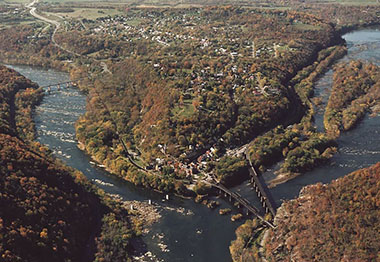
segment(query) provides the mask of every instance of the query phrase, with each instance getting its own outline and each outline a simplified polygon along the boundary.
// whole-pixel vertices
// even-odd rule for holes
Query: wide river
[[[229,251],[230,242],[235,238],[234,232],[240,223],[230,221],[230,216],[220,216],[216,210],[212,210],[191,200],[185,200],[171,196],[170,201],[165,201],[163,195],[146,189],[136,187],[107,173],[93,164],[88,156],[77,148],[74,124],[80,115],[85,114],[86,97],[74,88],[65,88],[58,91],[54,90],[50,95],[46,95],[41,105],[36,108],[35,120],[38,133],[38,140],[49,147],[56,156],[71,166],[81,171],[92,181],[108,193],[117,195],[126,200],[148,201],[150,199],[158,205],[162,217],[158,223],[154,224],[151,230],[143,239],[147,246],[147,250],[152,252],[155,261],[177,262],[181,261],[208,262],[231,262]],[[319,182],[327,183],[354,170],[372,165],[380,160],[380,117],[366,117],[357,128],[342,135],[338,140],[339,150],[330,163],[274,188],[270,190],[279,206],[284,199],[290,199],[296,197],[303,186]],[[366,29],[344,35],[350,50],[343,60],[360,59],[380,64],[380,31],[376,29]],[[22,66],[11,66],[16,70],[41,86],[69,80],[67,73]],[[332,69],[316,84],[316,94],[326,97],[324,101],[326,102],[332,79]],[[234,189],[254,203],[259,206],[256,196],[247,185],[243,184]],[[316,125],[321,130],[321,112],[316,117]],[[220,199],[221,207],[231,207],[230,204]],[[271,171],[264,174],[267,180],[271,178]],[[178,208],[183,208],[185,212],[179,212]]]

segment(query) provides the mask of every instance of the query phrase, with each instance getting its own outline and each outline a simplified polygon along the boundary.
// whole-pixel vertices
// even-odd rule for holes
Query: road
[[[79,57],[83,57],[84,56],[80,54],[66,48],[59,44],[55,41],[55,36],[61,25],[61,23],[55,20],[53,20],[38,14],[37,9],[37,8],[33,6],[40,1],[38,0],[34,0],[34,1],[28,4],[26,4],[26,8],[30,9],[30,14],[36,18],[52,25],[55,26],[54,32],[53,33],[51,37],[51,40],[54,45],[60,49],[75,56]],[[107,64],[106,63],[102,61],[100,64],[103,69],[103,73],[105,73],[112,74],[112,73],[108,68]],[[81,22],[84,28],[86,28],[82,20]],[[55,15],[61,18],[64,18],[57,15]]]
[[[26,7],[30,9],[30,14],[36,18],[45,22],[51,24],[55,26],[55,29],[51,37],[51,40],[53,44],[62,50],[76,56],[82,56],[82,55],[75,52],[67,49],[60,45],[55,41],[55,35],[56,33],[59,29],[61,24],[58,21],[50,19],[38,14],[37,12],[37,8],[33,6],[40,0],[34,0],[34,1],[28,4],[26,4]]]

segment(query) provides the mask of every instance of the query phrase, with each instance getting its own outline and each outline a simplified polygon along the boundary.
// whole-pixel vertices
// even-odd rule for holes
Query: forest
[[[380,199],[379,191],[380,163],[368,168],[356,171],[327,185],[321,184],[311,185],[304,188],[297,199],[285,202],[278,211],[276,229],[269,231],[268,241],[264,244],[265,256],[268,261],[321,261],[377,261],[379,257],[380,243],[379,213]]]
[[[360,61],[353,61],[348,64],[344,63],[336,65],[334,69],[334,75],[332,91],[328,102],[324,116],[324,123],[327,134],[332,137],[339,137],[341,131],[346,131],[354,127],[364,116],[366,112],[371,111],[371,108],[378,106],[380,99],[380,68],[373,64],[366,64]]]
[[[379,217],[380,196],[379,194],[380,162],[370,167],[359,170],[333,181],[329,184],[317,184],[304,187],[301,191],[298,198],[285,201],[277,211],[275,219],[277,225],[275,229],[265,229],[257,219],[247,221],[236,230],[237,239],[231,242],[230,251],[234,262],[245,261],[249,262],[265,260],[270,261],[332,261],[377,261],[379,257],[380,240]]]
[[[284,182],[327,161],[336,151],[336,145],[334,141],[323,133],[317,132],[314,127],[313,118],[315,111],[315,106],[311,100],[314,93],[314,83],[335,61],[343,56],[346,52],[345,46],[333,46],[319,52],[315,62],[299,71],[289,82],[294,91],[298,96],[300,105],[297,110],[305,112],[299,122],[287,127],[285,130],[283,126],[278,126],[267,132],[255,138],[249,145],[247,152],[253,164],[259,171],[264,172],[266,168],[282,160],[283,160],[278,171],[278,177],[269,182],[271,187]]]
[[[132,251],[130,241],[139,229],[130,222],[128,213],[115,202],[88,182],[82,173],[65,166],[53,158],[49,150],[44,146],[34,141],[35,131],[31,116],[35,105],[41,100],[43,93],[36,85],[11,69],[0,66],[0,88],[1,102],[0,113],[1,117],[0,144],[0,247],[1,261],[10,262],[23,261],[113,261],[117,259],[129,257]]]
[[[0,38],[0,59],[7,62],[19,62],[69,70],[73,79],[88,78],[80,82],[80,88],[89,94],[87,113],[77,122],[77,136],[82,148],[110,171],[134,183],[164,191],[174,191],[188,194],[184,185],[191,181],[193,171],[198,173],[206,169],[196,159],[206,159],[222,163],[213,166],[223,166],[225,158],[220,159],[224,152],[246,144],[257,138],[253,159],[262,171],[275,160],[285,159],[281,172],[291,178],[294,174],[306,171],[329,158],[334,151],[334,145],[321,134],[315,134],[311,127],[313,109],[310,103],[313,82],[330,64],[345,53],[340,33],[347,29],[376,23],[378,7],[354,6],[338,8],[334,5],[293,5],[289,2],[290,9],[246,8],[234,6],[210,6],[186,8],[162,8],[156,9],[118,8],[118,14],[112,16],[100,15],[95,18],[81,19],[67,18],[54,35],[54,41],[60,45],[52,44],[53,27],[45,27],[41,22],[27,23],[14,27],[4,28]],[[258,138],[279,125],[285,126],[301,121],[292,129],[298,136],[270,146],[270,152],[263,152],[266,138]],[[41,12],[71,14],[75,7],[74,3],[62,4],[56,5],[37,4]],[[219,178],[230,177],[229,181],[241,180],[243,173],[237,170],[221,175],[222,168],[214,174]],[[125,160],[131,156],[139,166],[153,168],[157,171],[145,172]],[[129,148],[126,153],[119,142],[121,138]],[[22,15],[24,21],[29,21],[30,17]],[[21,130],[33,125],[18,126]],[[190,161],[197,165],[189,168]],[[213,148],[213,157],[208,152]],[[108,71],[103,71],[105,64]]]
[[[112,74],[103,74],[102,80],[95,78],[80,82],[81,88],[88,90],[90,99],[86,115],[79,120],[77,127],[78,139],[87,151],[111,171],[136,184],[144,185],[166,191],[176,189],[183,191],[182,178],[181,162],[193,161],[212,147],[221,153],[228,148],[233,148],[248,142],[259,134],[272,128],[281,122],[288,123],[288,117],[298,110],[294,91],[283,86],[301,68],[317,57],[320,50],[341,42],[331,26],[308,14],[292,12],[265,11],[259,10],[252,11],[234,8],[213,8],[182,10],[165,10],[161,13],[150,11],[130,11],[132,16],[140,17],[139,29],[152,28],[144,34],[161,34],[160,42],[167,41],[170,46],[156,44],[155,37],[144,42],[146,50],[141,54],[138,48],[136,57],[121,60],[107,64]],[[128,166],[120,156],[122,149],[118,141],[119,136],[125,141],[137,160],[144,166],[154,165],[157,158],[164,159],[164,165],[172,166],[174,172],[165,176],[151,176]],[[170,37],[180,32],[189,14],[198,17],[198,27],[189,28],[190,39]],[[115,34],[131,37],[129,43],[138,40],[138,32],[134,28],[125,32],[114,30]],[[88,74],[86,67],[82,66],[72,71],[73,79]],[[297,29],[294,19],[313,26],[313,30]],[[324,59],[334,59],[338,50],[325,51]],[[153,23],[160,20],[166,21],[165,28]],[[124,21],[124,17],[116,17],[112,20],[119,24]],[[110,32],[95,30],[99,34],[109,37]],[[263,19],[272,25],[271,29],[262,25]],[[236,39],[234,44],[227,42],[227,37]],[[219,47],[221,53],[215,54],[214,50]],[[107,20],[98,19],[103,24],[107,24]],[[226,31],[221,36],[217,31]],[[178,179],[173,188],[173,179]],[[192,49],[193,56],[187,55]],[[149,15],[153,21],[145,19]],[[168,52],[173,55],[163,57]],[[168,31],[164,38],[163,30]],[[222,14],[224,23],[220,23]],[[281,35],[273,36],[280,31]],[[207,32],[207,39],[203,38]],[[236,172],[237,176],[243,172]],[[149,66],[143,66],[146,62]]]
[[[189,188],[200,194],[207,194],[210,188],[200,181],[210,174],[220,182],[230,186],[247,177],[245,158],[225,154],[245,145],[247,155],[261,172],[278,160],[283,160],[280,170],[282,182],[313,168],[329,159],[336,151],[335,140],[340,131],[351,129],[378,101],[378,67],[357,62],[337,66],[333,92],[325,116],[326,134],[315,131],[312,121],[315,110],[312,100],[314,81],[347,51],[340,35],[348,30],[379,23],[380,6],[323,4],[289,0],[277,2],[282,8],[274,8],[274,3],[260,3],[261,8],[247,8],[232,5],[177,8],[135,8],[135,3],[130,6],[118,5],[117,15],[98,15],[94,18],[64,18],[57,29],[34,19],[24,7],[15,26],[9,18],[14,7],[1,8],[0,60],[5,63],[19,63],[66,70],[74,80],[80,79],[79,88],[88,94],[87,112],[76,124],[77,137],[81,147],[109,171],[135,184],[166,192],[193,195]],[[85,180],[84,176],[54,160],[47,148],[34,141],[33,107],[42,100],[43,90],[11,70],[1,67],[0,86],[0,252],[4,261],[62,261],[121,261],[132,253],[131,239],[139,234],[140,228],[132,222],[132,215]],[[236,231],[237,237],[230,249],[234,261],[255,261],[264,254],[268,261],[289,261],[294,257],[302,261],[373,261],[378,258],[378,184],[379,164],[326,185],[320,184],[306,188],[298,199],[286,202],[280,210],[277,228],[267,233],[274,242],[264,241],[264,229],[258,221],[249,220]],[[41,12],[53,16],[55,11],[71,15],[77,6],[73,3],[56,3],[51,7],[38,3]]]

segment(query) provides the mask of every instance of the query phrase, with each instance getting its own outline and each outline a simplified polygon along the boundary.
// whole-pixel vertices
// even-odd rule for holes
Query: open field
[[[122,13],[116,9],[112,9],[92,8],[74,8],[75,12],[68,12],[46,13],[52,15],[53,14],[66,18],[78,18],[95,19],[100,17],[111,16],[116,15]]]
[[[0,3],[13,4],[26,4],[31,2],[33,1],[25,0],[7,0],[9,1],[5,0],[7,1],[0,1]]]
[[[7,28],[10,28],[16,25],[25,25],[33,23],[35,23],[35,21],[33,20],[24,20],[26,21],[18,22],[20,21],[8,22],[1,22],[0,25],[0,30]]]
[[[191,102],[192,100],[189,99],[184,101],[183,105],[178,105],[173,108],[172,113],[177,119],[182,119],[187,118],[193,115],[195,111],[194,108],[194,107]]]

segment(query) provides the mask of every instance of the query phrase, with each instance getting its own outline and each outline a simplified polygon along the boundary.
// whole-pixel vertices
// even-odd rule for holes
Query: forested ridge
[[[33,83],[14,71],[1,66],[0,71],[1,118],[0,143],[0,260],[5,262],[28,261],[102,261],[126,261],[131,251],[130,240],[135,234],[134,226],[128,221],[128,213],[89,183],[82,173],[65,166],[51,156],[47,148],[34,141],[34,130],[31,117],[34,105],[42,98],[41,90]]]
[[[2,27],[0,37],[0,59],[9,63],[19,63],[69,69],[73,79],[83,79],[78,86],[88,94],[87,113],[76,123],[77,137],[83,147],[96,161],[105,165],[108,170],[136,184],[167,192],[174,191],[183,195],[191,194],[188,188],[205,195],[209,188],[200,182],[211,172],[222,183],[231,184],[247,175],[245,158],[223,154],[252,141],[246,151],[256,167],[262,170],[283,158],[281,183],[329,159],[337,149],[332,136],[316,132],[312,124],[314,109],[310,100],[313,93],[313,82],[337,59],[347,51],[340,36],[346,30],[379,23],[380,6],[354,6],[281,0],[281,9],[273,9],[271,3],[264,3],[263,8],[245,8],[234,6],[209,6],[189,8],[137,8],[120,5],[118,15],[100,15],[93,19],[74,18],[64,19],[54,38],[63,49],[52,43],[53,27],[32,19],[24,8],[22,24]],[[129,222],[129,213],[86,182],[83,175],[55,161],[46,148],[33,141],[34,131],[31,115],[33,107],[42,98],[42,91],[12,71],[2,68],[1,104],[0,137],[1,142],[0,219],[0,256],[6,261],[74,261],[124,261],[131,249],[130,240],[139,229]],[[328,186],[319,185],[304,189],[306,196],[285,204],[276,220],[282,225],[266,235],[266,246],[261,247],[265,229],[258,221],[249,221],[237,230],[238,238],[230,248],[234,261],[257,261],[264,253],[269,261],[286,261],[296,258],[302,261],[372,261],[378,258],[378,227],[369,227],[370,223],[377,223],[378,197],[378,165],[359,174],[352,184],[352,175]],[[351,76],[338,79],[337,83],[348,84],[349,95],[338,88],[334,99],[348,106],[357,90],[367,90],[368,85],[356,86],[352,80],[374,80],[362,71],[363,66],[353,65],[347,71],[344,65],[339,71]],[[346,108],[335,108],[342,116],[337,126],[349,129],[372,105],[378,90]],[[71,13],[76,3],[62,4],[57,10]],[[130,162],[130,158],[149,171],[143,171]],[[38,3],[39,11],[55,11]],[[0,10],[7,18],[13,9]],[[379,70],[370,65],[369,69],[375,76]],[[128,152],[121,146],[120,139],[126,143]]]
[[[328,262],[339,261],[378,261],[380,256],[380,230],[379,226],[380,208],[380,162],[370,167],[359,170],[333,181],[329,184],[320,184],[310,185],[303,188],[297,199],[285,201],[277,211],[274,221],[276,229],[267,229],[257,220],[248,220],[236,230],[237,239],[233,241],[230,247],[230,251],[234,262],[244,261],[249,262],[266,260],[275,262],[296,261],[324,261]]]
[[[356,171],[342,178],[335,180],[328,185],[318,184],[305,187],[297,199],[285,202],[278,211],[275,221],[277,225],[275,230],[270,229],[268,238],[265,244],[265,255],[269,261],[316,261],[378,261],[380,254],[380,225],[379,221],[380,213],[380,163],[367,168]]]

